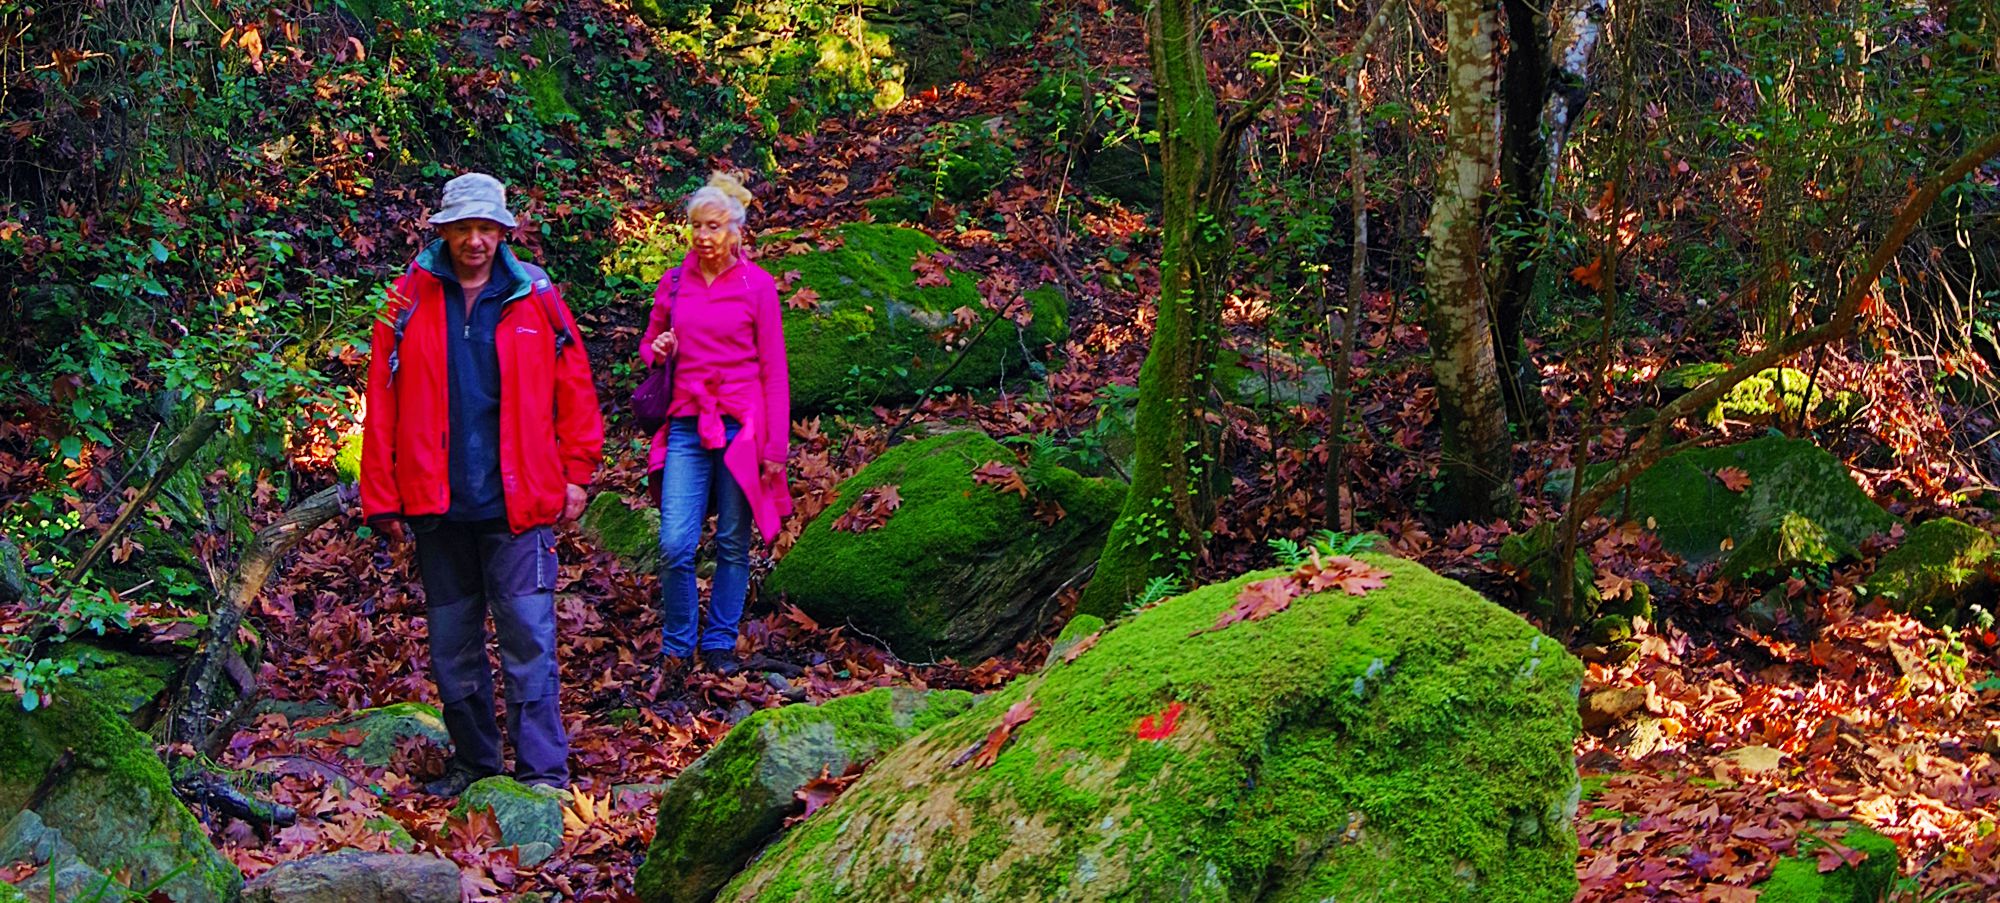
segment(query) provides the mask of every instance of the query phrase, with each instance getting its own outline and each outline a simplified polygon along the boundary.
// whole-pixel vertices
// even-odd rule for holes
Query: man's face
[[[447,223],[439,228],[455,265],[462,268],[477,269],[491,263],[504,234],[504,229],[499,223],[484,219],[469,219]]]

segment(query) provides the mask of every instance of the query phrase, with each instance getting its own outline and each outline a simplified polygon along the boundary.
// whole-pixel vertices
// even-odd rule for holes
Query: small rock
[[[1722,754],[1721,758],[1734,763],[1745,772],[1766,772],[1780,769],[1785,753],[1772,747],[1761,745],[1753,745],[1738,748]]]
[[[452,811],[453,816],[461,818],[472,809],[483,808],[492,811],[499,825],[503,841],[518,848],[520,865],[527,866],[537,864],[562,843],[563,828],[562,803],[556,795],[539,792],[507,776],[494,776],[480,780],[469,786]],[[531,848],[537,841],[543,846]],[[530,858],[539,853],[539,858]]]
[[[247,903],[456,903],[461,897],[459,868],[448,860],[432,856],[347,850],[282,862],[245,885],[242,899]]]
[[[17,546],[4,536],[0,536],[0,603],[14,603],[25,597],[29,584],[26,574],[23,557]]]
[[[725,714],[726,721],[731,724],[739,723],[757,711],[757,707],[746,700],[739,699],[733,702]]]
[[[1583,728],[1587,731],[1597,731],[1613,726],[1644,706],[1647,698],[1647,690],[1642,687],[1619,687],[1601,689],[1584,698],[1580,706]]]

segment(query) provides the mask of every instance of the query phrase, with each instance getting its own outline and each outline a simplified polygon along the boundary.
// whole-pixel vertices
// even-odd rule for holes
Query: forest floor
[[[1821,819],[1854,819],[1897,840],[1914,899],[1991,899],[2000,888],[2000,686],[1991,634],[1948,634],[1859,602],[1850,590],[1869,565],[1832,572],[1825,587],[1790,587],[1815,597],[1818,620],[1762,632],[1737,615],[1758,593],[1685,568],[1642,529],[1600,527],[1592,555],[1602,572],[1650,584],[1658,613],[1629,659],[1591,663],[1582,694],[1631,687],[1629,711],[1579,738],[1585,800],[1578,815],[1580,900],[1738,900]],[[564,845],[538,867],[521,868],[488,830],[446,830],[450,806],[418,789],[444,766],[442,749],[412,740],[384,768],[366,769],[341,754],[349,735],[302,736],[354,709],[435,697],[424,666],[422,604],[410,551],[361,534],[356,510],[311,536],[259,604],[267,645],[262,684],[273,701],[331,704],[337,713],[262,714],[228,743],[222,765],[268,776],[265,797],[299,809],[299,823],[264,836],[240,821],[220,826],[218,841],[248,875],[304,855],[344,848],[389,849],[381,818],[396,821],[424,848],[456,860],[475,899],[554,891],[572,899],[625,898],[652,834],[656,791],[750,711],[800,696],[817,701],[886,685],[992,689],[1042,658],[1047,636],[987,663],[904,664],[867,638],[758,599],[743,629],[748,649],[799,666],[797,678],[698,675],[677,699],[649,694],[659,645],[654,583],[564,528],[559,603],[564,708],[571,734],[575,788]],[[1042,211],[1071,181],[1061,159],[1025,157],[1021,172],[981,205],[939,212],[930,231],[972,272],[1013,271],[1023,283],[1060,282],[1076,303],[1073,335],[1041,394],[954,395],[924,403],[913,419],[974,421],[997,435],[1071,434],[1093,423],[1102,387],[1134,384],[1145,349],[1157,237],[1141,215],[1100,200],[1065,200],[1069,228]],[[1404,303],[1386,294],[1370,298],[1360,340],[1370,351],[1352,410],[1363,422],[1350,486],[1358,528],[1385,536],[1384,546],[1513,605],[1512,581],[1494,558],[1507,524],[1464,525],[1434,534],[1414,502],[1438,463],[1426,341]],[[969,82],[921,95],[864,122],[829,121],[813,136],[779,140],[782,196],[768,198],[766,228],[809,230],[859,218],[936,122],[1014,113],[1041,47],[991,60]],[[1203,578],[1271,564],[1264,539],[1300,535],[1323,524],[1324,412],[1310,399],[1296,406],[1225,407],[1226,442],[1237,465]],[[777,549],[780,554],[842,479],[880,451],[902,409],[878,409],[869,417],[800,424],[793,473],[802,511]],[[1554,502],[1539,485],[1574,454],[1574,399],[1590,378],[1554,368],[1544,374],[1556,426],[1518,448],[1530,523],[1554,517]],[[1268,305],[1247,296],[1230,304],[1231,343],[1254,366],[1267,366]],[[587,319],[597,361],[633,354],[642,308]],[[1632,370],[1656,369],[1690,351],[1670,295],[1652,308],[1662,336]],[[1125,23],[1094,23],[1084,40],[1099,63],[1142,46]],[[1641,381],[1622,380],[1591,416],[1605,422],[1649,402]],[[639,494],[641,457],[630,452],[599,490]],[[612,449],[634,448],[630,426],[613,421]],[[1845,849],[1829,834],[1821,858],[1834,866]],[[1895,476],[1863,474],[1872,487]]]

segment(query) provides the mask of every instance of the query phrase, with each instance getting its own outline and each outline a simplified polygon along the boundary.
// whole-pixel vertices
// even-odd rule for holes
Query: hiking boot
[[[447,799],[455,799],[474,783],[490,775],[478,773],[452,764],[442,777],[424,784],[423,789],[428,794]]]
[[[734,675],[743,670],[743,662],[737,655],[734,649],[718,649],[702,649],[701,656],[704,670],[723,677]]]

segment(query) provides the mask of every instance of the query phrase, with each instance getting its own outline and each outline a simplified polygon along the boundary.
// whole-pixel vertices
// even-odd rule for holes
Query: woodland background
[[[197,805],[215,844],[247,874],[320,850],[388,847],[382,819],[460,866],[472,896],[626,894],[654,828],[647,786],[671,778],[751,710],[889,685],[992,690],[1041,660],[1071,610],[1111,617],[1278,560],[1365,544],[1419,562],[1523,614],[1586,660],[1579,899],[1730,899],[1769,872],[1811,818],[1847,817],[1894,839],[1898,899],[1984,899],[2000,881],[2000,697],[1989,551],[1950,555],[1948,586],[1925,611],[1868,589],[1881,561],[1919,525],[1946,517],[1991,531],[2000,436],[2000,10],[1989,0],[1769,2],[1206,2],[1183,0],[443,0],[0,1],[0,684],[29,711],[123,655],[170,659],[139,714],[169,762],[195,760],[254,800],[298,810],[286,828]],[[510,183],[520,248],[554,273],[583,324],[612,438],[599,491],[637,497],[644,444],[622,411],[654,280],[681,255],[680,200],[716,167],[749,173],[758,251],[796,309],[830,313],[846,301],[787,255],[838,251],[852,223],[903,224],[930,237],[901,280],[961,280],[967,303],[931,329],[931,350],[842,361],[793,428],[799,513],[771,551],[780,559],[848,478],[893,445],[945,423],[975,424],[1022,454],[1132,484],[1090,578],[1062,588],[1060,611],[998,656],[906,662],[861,629],[816,619],[768,592],[753,602],[746,641],[796,672],[781,683],[707,677],[670,705],[643,698],[658,642],[652,579],[593,539],[564,530],[563,658],[579,785],[562,849],[530,868],[412,788],[443,750],[411,741],[364,774],[326,765],[346,736],[307,738],[292,723],[427,697],[413,566],[363,526],[337,462],[357,431],[368,328],[391,279],[429,236],[422,218],[450,174],[482,169]],[[1678,451],[1774,435],[1810,441],[1897,523],[1862,543],[1780,524],[1764,567],[1671,549],[1630,501],[1652,466]],[[984,378],[953,370],[1004,322],[1021,324],[1021,354]],[[1675,492],[1742,492],[1760,475],[1709,465]],[[1061,331],[1029,330],[1030,311],[1049,285],[1064,299]]]

